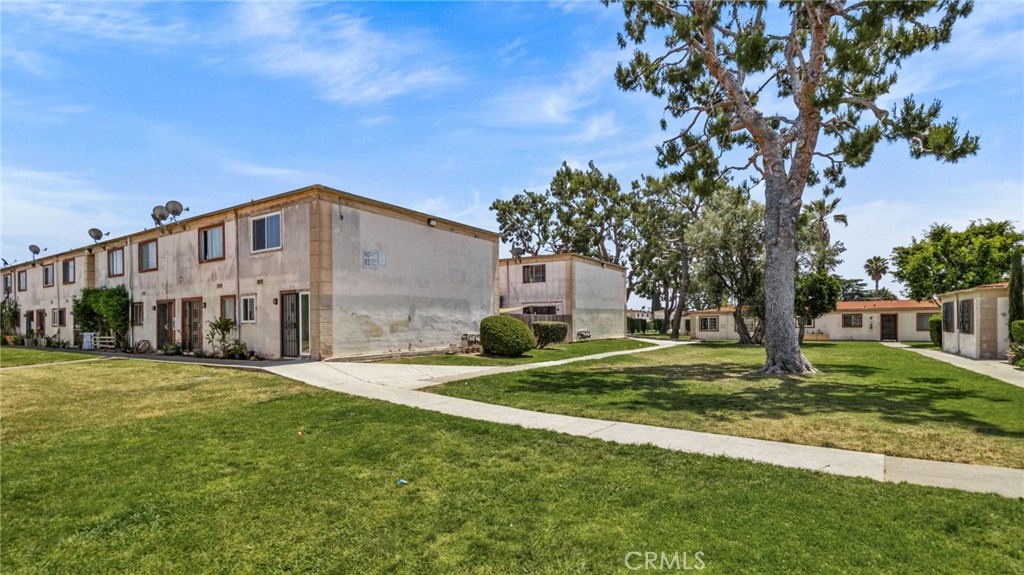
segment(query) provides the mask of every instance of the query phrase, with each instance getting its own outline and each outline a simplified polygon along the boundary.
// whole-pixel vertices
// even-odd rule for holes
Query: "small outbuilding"
[[[1009,328],[1008,323],[1009,303],[1008,282],[982,285],[967,289],[950,292],[938,296],[941,304],[943,323],[942,348],[946,352],[974,359],[1005,359],[1009,340]]]

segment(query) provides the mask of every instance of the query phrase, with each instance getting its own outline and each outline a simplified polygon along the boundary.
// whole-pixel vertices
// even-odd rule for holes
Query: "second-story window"
[[[18,291],[27,291],[27,270],[22,270],[17,273],[17,277]]]
[[[5,274],[3,277],[3,290],[4,296],[13,291],[13,278],[12,274]]]
[[[45,287],[54,286],[54,264],[50,264],[42,267],[43,277],[43,286]]]
[[[151,271],[158,269],[157,240],[153,239],[139,244],[139,272]]]
[[[219,260],[224,258],[224,228],[222,224],[208,228],[200,229],[198,233],[199,237],[199,261],[202,262],[214,260]]]
[[[120,276],[124,274],[124,253],[123,249],[115,249],[108,252],[108,277]]]
[[[523,277],[523,283],[542,283],[546,282],[546,264],[537,264],[535,265],[526,265],[522,267]]]
[[[251,252],[257,252],[281,248],[281,214],[277,213],[251,219]]]
[[[62,261],[62,280],[64,284],[69,284],[74,283],[76,279],[75,266],[75,260],[72,259]]]

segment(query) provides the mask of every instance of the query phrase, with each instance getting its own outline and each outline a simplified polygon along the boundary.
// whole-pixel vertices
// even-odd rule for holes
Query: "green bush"
[[[662,331],[662,327],[666,324],[663,318],[652,319],[652,329],[660,334]]]
[[[1024,344],[1024,320],[1018,320],[1010,323],[1010,340],[1013,342]]]
[[[508,316],[489,316],[482,320],[480,326],[480,341],[485,353],[498,356],[509,357],[517,357],[536,346],[535,338],[526,324],[515,318]]]
[[[943,318],[941,314],[935,314],[930,316],[928,322],[931,341],[937,346],[942,347],[942,328]]]
[[[560,343],[564,341],[568,332],[568,324],[564,322],[550,321],[539,321],[533,323],[533,331],[536,338],[538,348],[544,348],[547,344]]]

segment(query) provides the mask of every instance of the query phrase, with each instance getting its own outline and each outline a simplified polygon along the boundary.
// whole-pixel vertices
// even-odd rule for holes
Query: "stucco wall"
[[[735,329],[735,322],[731,313],[712,313],[703,313],[689,314],[683,318],[691,320],[691,336],[695,339],[712,341],[721,340],[738,340],[739,336]],[[718,330],[700,330],[700,317],[718,317]]]
[[[1008,341],[1008,297],[1004,288],[1000,290],[984,289],[962,291],[940,296],[941,303],[952,302],[954,305],[954,332],[943,332],[943,351],[974,359],[1004,359]],[[973,300],[972,333],[964,333],[959,330],[959,310],[960,302],[968,299]],[[983,349],[982,338],[986,338],[989,350]]]
[[[27,328],[25,314],[29,311],[43,310],[45,315],[42,325],[43,336],[54,336],[71,341],[74,336],[73,327],[72,300],[79,295],[83,288],[88,287],[87,281],[88,259],[94,257],[83,251],[79,253],[37,258],[34,266],[30,263],[19,265],[11,270],[12,280],[12,291],[10,295],[19,305],[20,326],[16,331],[24,336]],[[68,284],[63,283],[62,261],[75,259],[75,282]],[[53,309],[66,308],[66,326],[52,326]],[[43,268],[52,264],[54,271],[52,286],[43,287]],[[26,271],[27,291],[18,291],[17,276],[20,271]]]
[[[618,268],[609,267],[603,268],[598,264],[582,259],[572,259],[574,293],[572,314],[574,331],[589,330],[592,339],[625,338],[625,272]]]
[[[889,312],[869,311],[862,312],[836,311],[815,319],[813,326],[805,329],[805,334],[828,334],[831,341],[879,341],[881,337],[880,330],[880,314],[896,313],[898,317],[897,333],[899,341],[930,341],[929,331],[916,331],[916,314],[926,312],[912,311]],[[738,334],[735,329],[735,323],[731,313],[698,313],[685,316],[690,319],[693,338],[707,340],[738,340]],[[714,316],[719,317],[719,331],[700,331],[699,320],[701,317]],[[842,314],[862,314],[862,326],[858,328],[850,327],[842,327]]]
[[[533,305],[556,306],[558,314],[570,314],[571,310],[567,309],[567,271],[568,261],[531,262],[528,258],[519,263],[507,260],[500,263],[498,273],[498,285],[502,300],[501,307],[508,308]],[[545,281],[523,284],[523,265],[545,265]]]
[[[339,357],[425,350],[441,350],[460,343],[462,333],[478,333],[480,319],[495,313],[494,286],[497,258],[496,239],[468,235],[346,206],[334,206],[333,255],[333,357]],[[364,266],[364,252],[376,257],[376,262]]]

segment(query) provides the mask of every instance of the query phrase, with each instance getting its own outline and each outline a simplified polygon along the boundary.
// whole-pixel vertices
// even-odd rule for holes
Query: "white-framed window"
[[[75,259],[69,259],[62,262],[62,282],[65,284],[70,284],[76,282],[75,265]]]
[[[43,274],[43,286],[45,287],[54,286],[54,265],[52,264],[47,265],[43,266],[42,270]]]
[[[139,272],[158,270],[158,260],[157,239],[153,239],[139,244]]]
[[[218,225],[198,230],[199,240],[199,261],[203,262],[215,260],[219,260],[224,258],[224,227],[222,223]]]
[[[699,318],[699,331],[719,331],[719,322],[717,316],[703,316]]]
[[[58,326],[58,308],[52,308],[51,311],[51,326],[56,327]]]
[[[120,276],[124,274],[124,253],[123,248],[110,250],[108,253],[108,277]]]
[[[251,251],[253,253],[281,248],[281,213],[275,213],[251,219]]]
[[[243,295],[240,300],[240,314],[241,316],[240,323],[256,323],[256,295]]]
[[[534,264],[532,265],[525,265],[522,267],[523,277],[523,283],[546,283],[546,264]]]

